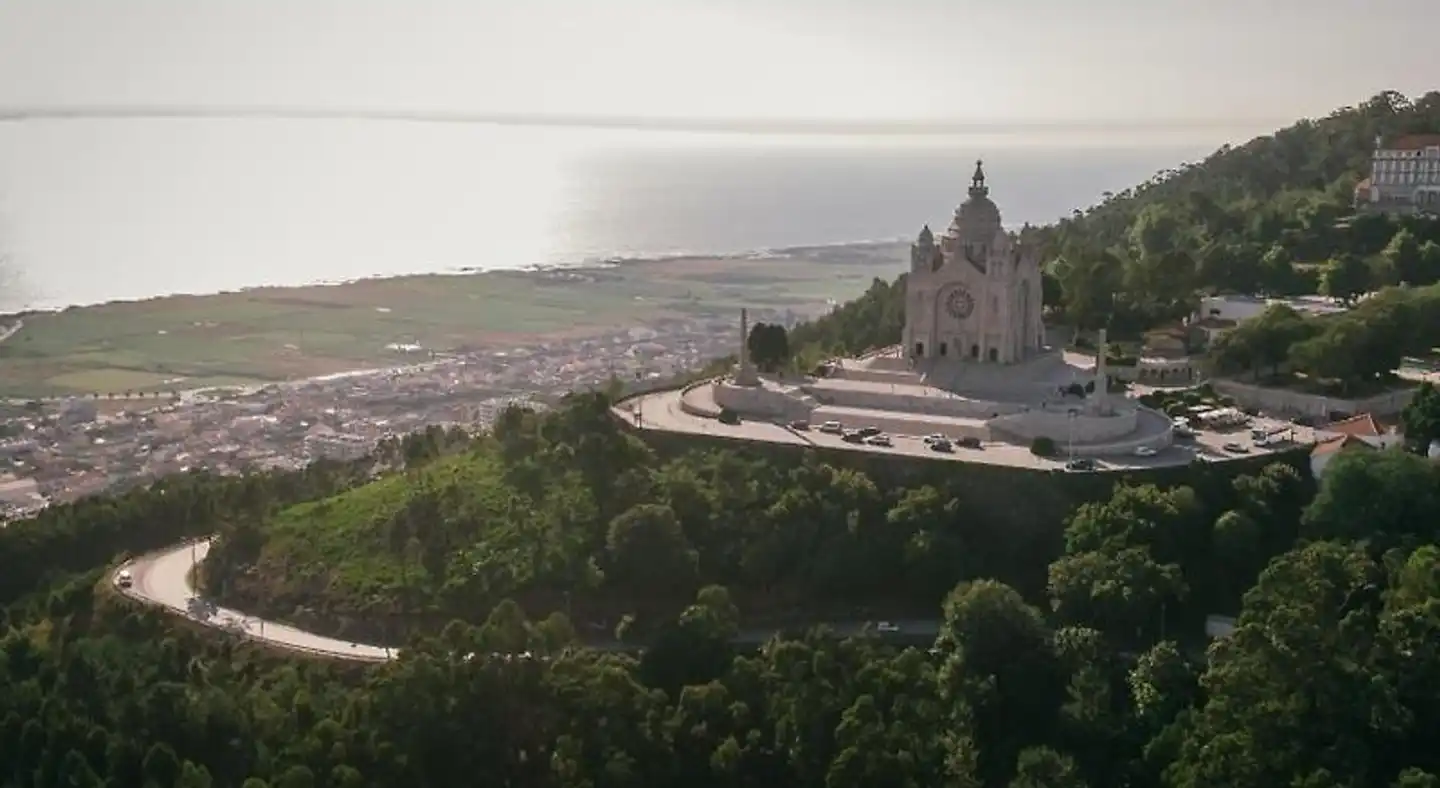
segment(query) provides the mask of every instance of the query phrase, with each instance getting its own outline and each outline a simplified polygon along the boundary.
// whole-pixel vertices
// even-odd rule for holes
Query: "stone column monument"
[[[749,331],[748,318],[748,309],[741,309],[739,360],[733,375],[733,380],[736,385],[747,386],[756,386],[760,384],[758,374],[749,360],[748,347],[748,335]]]
[[[1108,401],[1108,378],[1106,365],[1108,352],[1107,333],[1103,327],[1099,332],[1097,346],[1097,358],[1095,370],[1094,389],[1092,396],[1093,407],[1098,414],[1107,416],[1109,412]]]

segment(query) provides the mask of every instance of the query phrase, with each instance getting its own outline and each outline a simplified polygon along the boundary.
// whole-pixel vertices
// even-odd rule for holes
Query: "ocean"
[[[930,137],[754,135],[342,120],[208,119],[108,119],[0,123],[0,312],[55,308],[176,293],[204,293],[266,285],[293,285],[405,274],[510,268],[668,255],[738,253],[778,248],[912,237],[924,223],[943,228],[968,187],[976,159],[984,158],[989,185],[1008,225],[1049,222],[1171,166],[1201,158],[1227,140],[1029,138],[1015,135]]]

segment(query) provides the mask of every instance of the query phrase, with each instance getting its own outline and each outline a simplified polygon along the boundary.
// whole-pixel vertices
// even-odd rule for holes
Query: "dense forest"
[[[479,624],[490,609],[509,598],[535,616],[561,613],[606,641],[622,618],[643,630],[678,613],[702,586],[727,586],[747,624],[784,624],[878,616],[934,618],[946,593],[963,579],[998,578],[1028,594],[1044,593],[1046,565],[1063,550],[1063,520],[1076,506],[1108,496],[1112,482],[1104,476],[1062,474],[980,465],[958,474],[949,466],[848,453],[825,457],[754,445],[737,450],[687,446],[665,455],[633,436],[610,412],[604,394],[576,394],[562,407],[544,414],[514,408],[464,450],[407,466],[406,471],[316,502],[224,524],[206,565],[205,582],[215,597],[236,606],[351,638],[399,643],[412,631],[432,630],[455,618]],[[1237,505],[1232,480],[1245,463],[1203,464],[1153,473],[1163,486],[1188,488],[1184,502],[1153,507],[1173,511],[1163,526],[1188,544],[1182,561],[1199,593],[1171,612],[1191,622],[1239,600],[1212,596],[1228,557],[1213,554],[1209,532],[1216,518]],[[1292,499],[1308,499],[1303,462],[1287,468],[1282,487]],[[1294,536],[1285,533],[1266,550],[1283,549]]]
[[[1440,637],[1440,470],[1420,449],[1340,453],[1317,488],[1303,460],[1198,466],[1144,477],[1016,472],[640,440],[610,417],[605,393],[585,392],[544,413],[512,409],[484,436],[435,429],[386,444],[364,461],[229,478],[196,473],[46,511],[0,530],[0,786],[294,787],[486,784],[575,788],[638,786],[1178,786],[1440,786]],[[1321,355],[1411,352],[1434,320],[1426,223],[1347,218],[1349,192],[1377,133],[1440,128],[1435,93],[1412,105],[1392,93],[1187,166],[1036,234],[1052,255],[1053,310],[1082,324],[1140,325],[1169,318],[1184,293],[1254,284],[1277,292],[1330,288],[1337,259],[1385,282],[1413,285],[1364,300],[1345,330],[1276,319],[1223,349],[1238,368],[1293,368]],[[208,533],[221,535],[201,578],[212,593],[277,617],[404,644],[400,659],[381,665],[334,663],[273,652],[137,605],[112,591],[108,571],[120,557]],[[863,297],[788,335],[788,351],[803,359],[894,342],[900,331],[901,284],[879,282]],[[840,640],[813,621],[903,614],[936,618],[939,635],[921,644],[873,633]],[[1440,435],[1440,398],[1429,388],[1405,416],[1416,434]],[[1210,613],[1239,616],[1231,636],[1208,643],[1202,625]],[[754,647],[736,636],[757,623],[795,630]],[[1356,344],[1299,352],[1334,330]],[[1103,299],[1082,290],[1089,275],[1111,288]],[[1358,379],[1375,366],[1361,357],[1348,377]]]
[[[266,501],[278,506],[333,497],[346,475],[225,479],[194,475],[120,502],[91,500],[0,531],[6,569],[51,564],[33,588],[8,587],[0,664],[0,786],[449,785],[472,773],[505,785],[1014,785],[1432,785],[1440,767],[1430,736],[1440,715],[1439,597],[1440,469],[1420,455],[1390,451],[1340,454],[1317,490],[1289,464],[1270,464],[1213,489],[1125,484],[1069,513],[1041,586],[1027,593],[972,565],[939,606],[935,641],[906,648],[873,635],[840,640],[819,629],[747,649],[732,643],[744,620],[733,591],[673,571],[701,558],[693,547],[675,556],[686,529],[660,513],[622,512],[611,521],[618,551],[601,550],[596,560],[626,583],[667,583],[666,595],[694,589],[688,601],[659,612],[637,651],[586,648],[563,612],[531,620],[519,603],[502,600],[477,626],[456,621],[410,640],[397,662],[376,666],[334,664],[268,654],[214,631],[198,631],[114,595],[97,560],[74,555],[83,544],[96,556],[135,544],[158,544],[206,525],[230,535]],[[906,491],[882,522],[856,530],[896,529],[911,550],[925,543],[1006,536],[969,534],[959,499],[925,484]],[[820,498],[797,485],[781,496],[802,496],[784,526],[801,530],[812,516],[847,517],[867,504]],[[1206,649],[1195,610],[1239,610],[1236,633]],[[537,418],[554,443],[536,453],[566,454],[558,427],[581,402]],[[646,557],[657,561],[654,574],[622,567]],[[804,473],[847,474],[811,460]]]

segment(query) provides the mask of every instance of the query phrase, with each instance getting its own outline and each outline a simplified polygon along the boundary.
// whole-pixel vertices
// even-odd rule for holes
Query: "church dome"
[[[999,209],[989,197],[982,162],[977,161],[968,198],[956,211],[951,227],[954,236],[975,241],[989,242],[1002,227]]]

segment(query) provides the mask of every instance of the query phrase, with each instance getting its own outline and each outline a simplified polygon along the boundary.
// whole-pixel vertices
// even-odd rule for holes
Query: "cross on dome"
[[[975,169],[969,194],[973,197],[983,197],[988,195],[988,189],[985,184],[985,176],[983,170],[983,160],[977,160]]]

